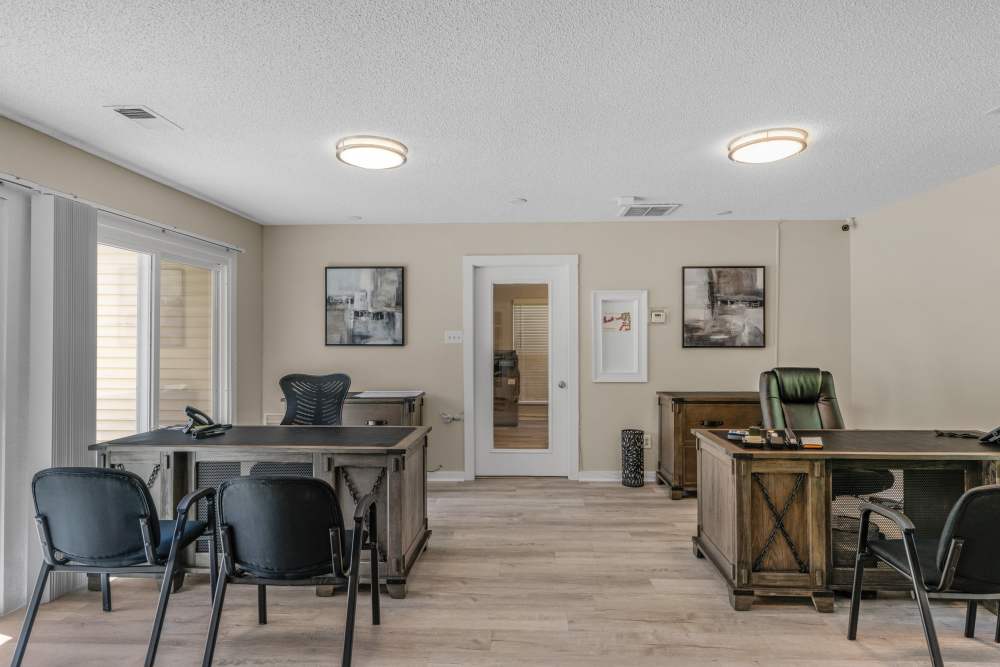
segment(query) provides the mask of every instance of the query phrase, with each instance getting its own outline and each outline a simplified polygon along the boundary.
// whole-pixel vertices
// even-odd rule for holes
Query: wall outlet
[[[649,322],[654,324],[658,324],[665,323],[667,319],[667,310],[664,308],[652,308],[649,312]]]
[[[464,333],[461,329],[456,331],[445,331],[444,336],[444,342],[447,344],[462,344],[464,340]]]
[[[652,441],[651,434],[647,433],[644,436],[643,445],[645,449],[650,449],[652,446]]]

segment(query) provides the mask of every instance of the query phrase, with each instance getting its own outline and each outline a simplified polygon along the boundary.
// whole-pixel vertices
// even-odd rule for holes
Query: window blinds
[[[521,385],[520,402],[548,402],[548,357],[549,335],[549,308],[547,304],[522,303],[514,302],[512,322],[513,328],[513,346],[518,355]]]

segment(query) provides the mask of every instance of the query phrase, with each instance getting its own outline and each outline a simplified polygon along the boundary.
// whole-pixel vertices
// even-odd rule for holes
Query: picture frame
[[[324,341],[327,346],[405,346],[405,268],[401,266],[329,266],[324,268]]]
[[[766,266],[683,266],[682,271],[682,348],[695,348],[761,349],[766,347]]]
[[[598,290],[592,292],[592,378],[593,382],[629,382],[644,383],[648,381],[648,290]]]

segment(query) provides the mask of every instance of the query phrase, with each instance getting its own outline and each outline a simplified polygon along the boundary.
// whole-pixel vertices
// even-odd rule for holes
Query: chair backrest
[[[978,584],[994,588],[1000,586],[1000,531],[997,526],[1000,515],[1000,484],[974,488],[964,493],[952,509],[946,521],[939,545],[937,556],[939,567],[943,570],[952,539],[960,539],[964,541],[955,576],[954,588],[974,592]]]
[[[34,475],[32,487],[36,516],[45,518],[52,548],[73,563],[111,567],[127,566],[147,562],[140,522],[144,517],[149,523],[152,550],[158,546],[160,533],[157,511],[144,480],[131,472],[98,468],[66,467],[42,470]]]
[[[780,429],[787,427],[795,429],[841,429],[845,427],[838,403],[832,374],[817,368],[776,368],[761,374],[759,386],[760,398],[764,427]]]
[[[279,385],[286,399],[286,410],[281,425],[340,425],[342,421],[342,409],[352,381],[348,375],[339,373],[320,376],[301,374],[290,374],[280,378]]]
[[[231,542],[227,556],[237,568],[259,577],[279,579],[301,579],[332,573],[332,559],[330,529],[336,529],[340,538],[344,539],[344,522],[335,493],[329,484],[316,478],[258,477],[244,477],[227,481],[219,488],[217,500],[220,525],[228,532]]]

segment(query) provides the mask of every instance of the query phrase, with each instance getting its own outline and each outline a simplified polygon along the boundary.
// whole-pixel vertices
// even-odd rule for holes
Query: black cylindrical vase
[[[621,434],[622,462],[622,482],[623,486],[635,488],[644,486],[644,431],[639,429],[622,429]]]

